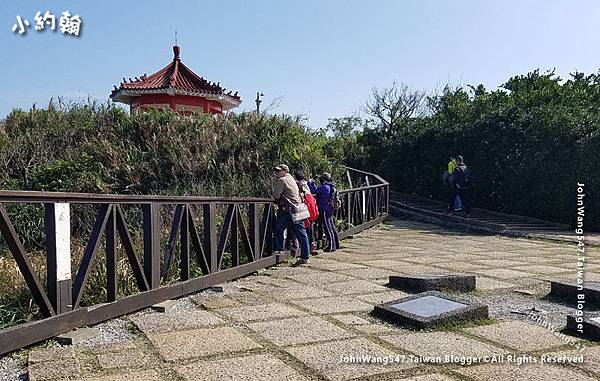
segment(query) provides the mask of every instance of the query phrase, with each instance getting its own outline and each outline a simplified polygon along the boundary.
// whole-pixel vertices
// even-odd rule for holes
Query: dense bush
[[[386,177],[397,191],[445,200],[445,196],[441,181],[441,174],[451,154],[461,154],[476,174],[476,204],[481,207],[572,224],[575,218],[576,182],[586,183],[586,228],[600,230],[600,76],[575,73],[565,82],[552,73],[541,74],[536,71],[526,75],[510,78],[499,90],[489,91],[482,86],[452,89],[448,87],[439,95],[428,97],[428,114],[417,117],[406,117],[389,126],[376,120],[358,136],[358,141],[364,152],[362,166]]]

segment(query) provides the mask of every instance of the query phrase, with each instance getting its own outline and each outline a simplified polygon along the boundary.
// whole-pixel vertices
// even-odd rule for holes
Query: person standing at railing
[[[298,241],[301,251],[301,257],[297,263],[300,264],[305,264],[309,263],[310,251],[308,236],[304,224],[304,220],[309,217],[308,209],[301,199],[299,189],[295,179],[289,173],[289,167],[284,164],[279,164],[274,169],[276,180],[273,193],[274,200],[279,206],[279,212],[275,224],[274,250],[276,254],[283,253],[284,249],[284,233],[286,229],[293,232]]]
[[[319,210],[319,217],[325,229],[327,237],[327,245],[324,251],[327,252],[333,252],[340,248],[338,233],[333,218],[334,213],[336,206],[337,190],[329,173],[323,173],[320,177],[320,186],[316,187],[315,181],[311,180],[307,183],[310,189],[317,199],[317,203]]]
[[[295,170],[294,175],[300,192],[301,198],[308,208],[311,217],[303,222],[309,239],[310,249],[310,255],[318,255],[317,246],[314,240],[313,227],[313,222],[317,220],[319,216],[319,212],[315,197],[313,196],[303,171],[301,170]]]

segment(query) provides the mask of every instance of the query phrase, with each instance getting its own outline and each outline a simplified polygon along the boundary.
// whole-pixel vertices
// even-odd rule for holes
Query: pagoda
[[[180,46],[173,46],[174,57],[171,63],[155,73],[148,76],[144,73],[141,77],[129,78],[128,82],[124,77],[119,87],[115,86],[110,96],[113,101],[128,104],[131,112],[141,109],[157,108],[164,109],[169,109],[178,113],[186,115],[198,110],[213,114],[221,114],[241,104],[241,99],[237,92],[233,93],[220,86],[220,83],[210,82],[195,73],[180,61]]]

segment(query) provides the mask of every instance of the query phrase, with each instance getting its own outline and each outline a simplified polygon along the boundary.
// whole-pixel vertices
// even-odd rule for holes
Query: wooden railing
[[[148,307],[156,303],[196,292],[222,282],[232,280],[286,260],[288,254],[273,255],[272,244],[275,207],[270,198],[237,198],[115,195],[15,191],[0,191],[0,232],[22,275],[43,318],[0,330],[0,355],[85,325],[93,324]],[[342,204],[335,217],[344,226],[339,238],[344,238],[381,222],[388,214],[389,184],[376,175],[348,168],[349,189],[340,190]],[[5,205],[34,204],[44,208],[44,220],[46,285],[42,284],[13,222],[15,216],[10,216]],[[98,264],[105,265],[105,301],[85,302],[91,275]],[[135,293],[125,293],[119,289],[120,280],[117,265],[119,257],[125,258],[137,289]],[[81,258],[72,258],[74,232],[89,232]],[[94,223],[87,229],[84,225],[82,215],[93,216]],[[317,224],[317,241],[322,244],[322,228]],[[352,175],[365,181],[353,188]]]

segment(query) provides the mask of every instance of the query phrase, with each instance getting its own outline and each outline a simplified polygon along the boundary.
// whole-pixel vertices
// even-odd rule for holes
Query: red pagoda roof
[[[195,73],[180,61],[180,46],[173,46],[174,57],[172,62],[168,65],[155,73],[148,76],[145,74],[140,77],[136,77],[127,81],[124,77],[118,88],[115,86],[110,96],[115,101],[129,103],[129,99],[133,96],[138,96],[142,94],[179,94],[197,96],[220,101],[226,109],[238,106],[241,102],[241,99],[237,92],[233,93],[230,91],[226,93],[226,89],[218,83],[210,82]]]

